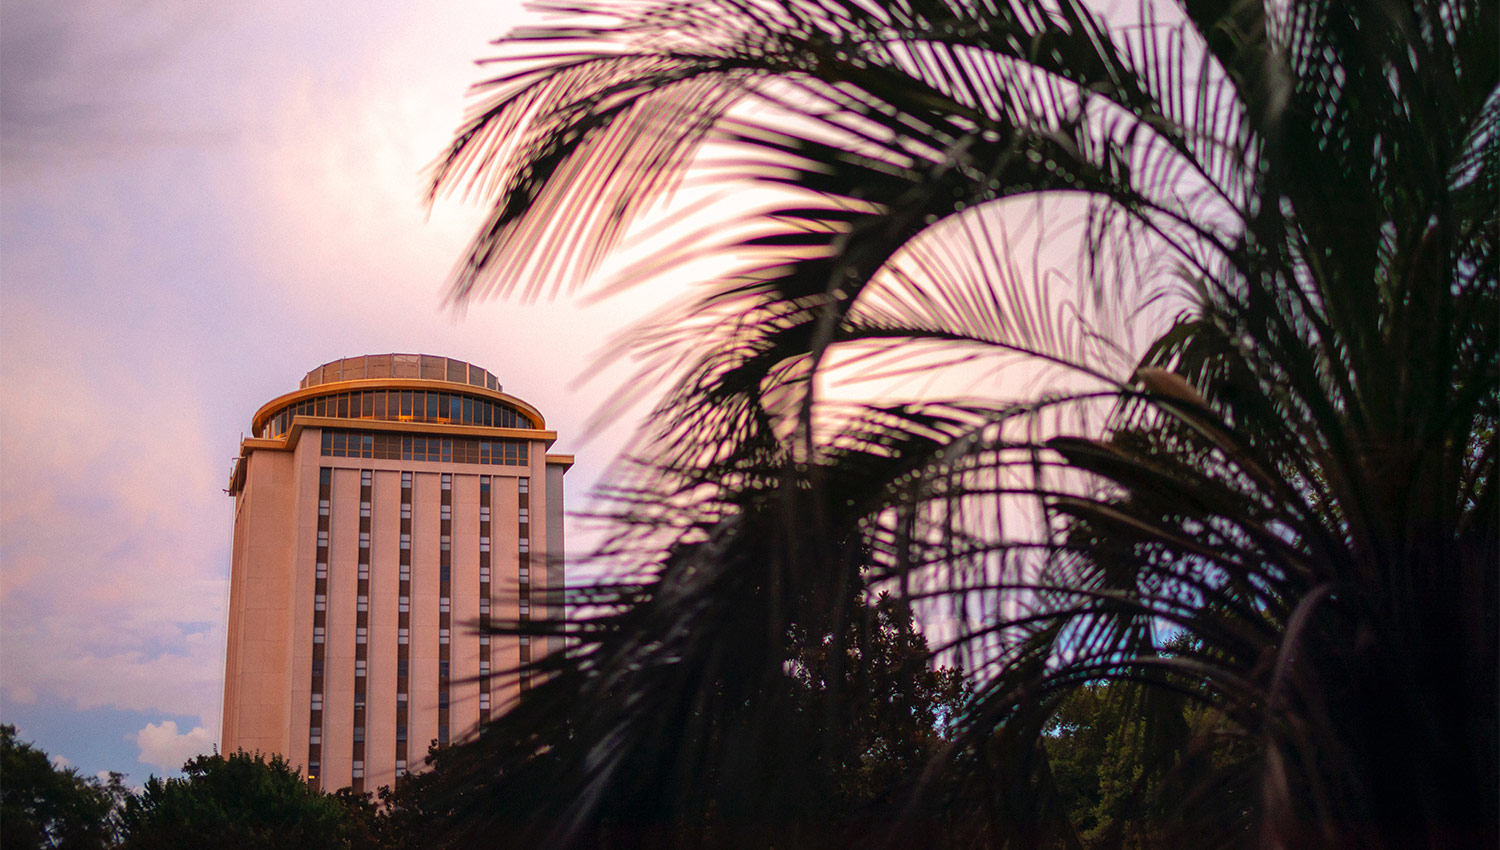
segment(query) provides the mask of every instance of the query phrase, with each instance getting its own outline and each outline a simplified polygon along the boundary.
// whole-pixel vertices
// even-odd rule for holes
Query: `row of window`
[[[368,585],[373,471],[361,470],[359,549],[359,583],[355,600],[357,619],[355,627],[353,746],[353,787],[363,791],[366,727],[365,716],[370,599]],[[324,467],[320,475],[313,641],[313,691],[309,725],[309,779],[316,783],[324,742],[323,713],[324,650],[328,639],[325,619],[329,604],[327,589],[332,470]],[[396,775],[406,773],[411,622],[412,471],[402,471],[397,645],[396,720]],[[453,541],[452,473],[440,475],[438,626],[437,742],[441,747],[449,742],[451,684],[452,600],[450,587]],[[481,502],[479,599],[481,626],[487,628],[492,606],[490,595],[491,503],[492,476],[479,476]],[[517,610],[521,619],[529,619],[531,612],[529,588],[529,541],[530,519],[529,478],[516,479],[519,500],[518,531],[519,575],[523,584]],[[323,453],[375,450],[377,438],[387,446],[400,444],[401,435],[328,430],[323,436]],[[490,715],[491,635],[479,634],[480,720],[487,721]],[[449,441],[450,460],[453,444],[478,443],[483,441],[406,436],[405,449],[410,452]],[[530,659],[530,637],[520,636],[518,650],[522,664]],[[522,672],[520,686],[523,691],[529,686],[529,675]],[[527,443],[510,441],[524,452]]]
[[[328,429],[323,431],[321,450],[322,456],[501,465],[524,466],[529,463],[529,442],[514,440],[485,440],[461,437],[418,436],[406,434],[347,431]]]
[[[364,760],[356,760],[352,762],[351,777],[356,780],[362,780],[364,776]],[[312,760],[309,764],[309,781],[315,781],[320,772],[320,763]],[[397,776],[405,775],[407,768],[407,763],[405,759],[396,759],[396,772]]]
[[[323,644],[326,640],[326,626],[314,626],[313,631],[313,644]],[[410,636],[409,627],[398,627],[397,636],[397,645],[408,645]],[[355,641],[357,645],[368,643],[368,627],[357,627]],[[451,628],[439,628],[439,645],[450,644]],[[524,617],[530,614],[530,598],[522,598],[519,602],[519,613]],[[482,599],[480,609],[482,616],[490,613],[489,599]],[[325,611],[325,602],[320,598],[315,604],[315,611]],[[357,671],[365,670],[362,662],[356,662]],[[403,613],[408,611],[407,603],[403,602],[400,609]],[[445,606],[442,610],[446,614],[449,609]],[[484,645],[488,645],[488,640],[483,640]]]
[[[382,390],[367,390],[327,395],[301,401],[280,411],[267,420],[259,435],[263,438],[280,437],[288,431],[294,416],[310,416],[397,421],[430,422],[527,429],[535,427],[530,419],[514,407],[495,400],[445,392]]]

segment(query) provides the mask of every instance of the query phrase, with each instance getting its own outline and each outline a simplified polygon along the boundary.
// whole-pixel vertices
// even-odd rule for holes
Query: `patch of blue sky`
[[[191,729],[201,721],[192,716],[148,713],[110,708],[78,709],[63,701],[41,698],[29,703],[17,703],[0,690],[0,723],[16,725],[19,740],[30,742],[55,758],[60,757],[83,776],[94,776],[104,770],[123,773],[129,786],[142,786],[149,776],[181,776],[180,769],[169,771],[141,763],[136,737],[148,724],[172,721],[180,728]]]

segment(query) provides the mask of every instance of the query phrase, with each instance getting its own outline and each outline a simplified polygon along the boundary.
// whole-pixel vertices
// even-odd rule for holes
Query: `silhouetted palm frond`
[[[458,299],[581,282],[641,216],[698,170],[775,193],[722,238],[698,231],[679,248],[756,258],[678,313],[689,318],[642,343],[676,368],[643,446],[650,461],[613,491],[618,533],[607,551],[627,577],[578,597],[569,652],[541,661],[547,679],[453,762],[467,764],[461,830],[495,825],[553,846],[809,846],[919,835],[932,846],[1073,846],[1079,840],[1058,807],[1041,738],[1068,693],[1105,681],[1141,682],[1145,736],[1185,705],[1207,706],[1216,722],[1181,754],[1173,829],[1103,832],[1104,842],[1190,840],[1202,846],[1436,847],[1497,837],[1500,601],[1495,421],[1500,407],[1500,286],[1497,282],[1500,95],[1493,3],[1157,3],[1099,12],[1083,2],[861,2],[841,0],[559,4],[572,22],[513,34],[510,45],[532,49],[479,89],[483,99],[438,167],[434,187],[479,190],[495,210],[456,277]],[[961,661],[976,689],[955,739],[902,808],[831,816],[823,805],[825,761],[792,689],[793,634],[846,635],[844,600],[857,590],[889,591],[918,610],[937,654]]]

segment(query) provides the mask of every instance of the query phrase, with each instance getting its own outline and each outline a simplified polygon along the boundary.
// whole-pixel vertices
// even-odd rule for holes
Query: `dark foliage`
[[[479,88],[483,98],[439,167],[438,187],[473,187],[495,206],[457,278],[457,298],[581,281],[644,210],[696,170],[775,192],[743,221],[690,232],[648,272],[718,250],[747,259],[742,273],[706,288],[640,344],[675,379],[639,448],[649,460],[612,490],[620,532],[605,553],[623,578],[576,594],[574,622],[526,626],[571,635],[570,649],[539,664],[547,678],[461,757],[468,783],[443,805],[463,836],[515,835],[550,846],[829,846],[862,833],[826,818],[811,718],[800,706],[788,634],[844,636],[842,599],[886,589],[936,627],[975,685],[951,742],[928,760],[921,785],[939,809],[893,807],[885,835],[987,846],[1077,845],[1079,841],[1239,847],[1436,847],[1495,844],[1500,813],[1500,530],[1495,423],[1500,413],[1500,285],[1496,198],[1500,185],[1499,15],[1493,2],[1146,3],[1130,8],[1061,1],[704,0],[565,4],[577,20],[512,35],[512,48],[533,48]],[[1100,791],[1087,819],[1060,794],[1077,776],[1049,765],[1048,728],[1119,682],[1136,692],[1142,749],[1135,784]],[[1176,822],[1176,837],[1105,824],[1137,800]],[[862,402],[831,384],[847,374],[922,381],[916,392],[878,380]],[[1166,634],[1190,635],[1183,652],[1161,652]],[[1121,772],[1136,754],[1103,742]]]
[[[183,766],[183,778],[151,778],[139,794],[126,799],[121,817],[125,850],[177,850],[181,848],[219,848],[223,850],[279,850],[293,847],[311,850],[358,850],[377,847],[380,835],[376,808],[367,796],[343,791],[328,795],[313,788],[280,757],[237,752],[226,757],[218,754],[195,757]]]
[[[128,792],[122,787],[120,774],[112,774],[108,782],[79,776],[73,768],[55,768],[46,753],[30,744],[16,739],[16,726],[0,724],[0,845],[9,850],[56,848],[60,850],[101,850],[115,846],[118,830],[115,815],[117,807]]]

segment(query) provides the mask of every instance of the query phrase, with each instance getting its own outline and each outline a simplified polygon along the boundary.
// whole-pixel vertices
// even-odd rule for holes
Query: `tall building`
[[[236,498],[224,708],[221,749],[281,753],[323,789],[372,790],[421,765],[431,742],[453,742],[502,708],[530,683],[509,673],[546,647],[541,638],[489,637],[475,626],[546,616],[546,590],[563,588],[563,477],[573,457],[545,453],[557,437],[534,407],[503,392],[494,374],[462,361],[428,355],[386,354],[340,359],[310,371],[295,391],[275,398],[257,410],[233,468],[228,492]]]

